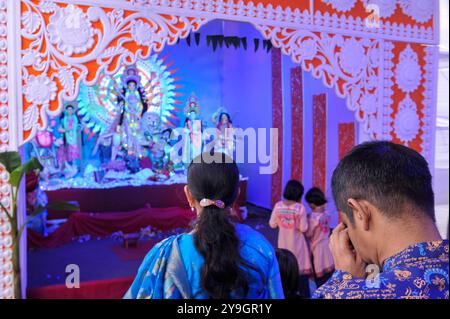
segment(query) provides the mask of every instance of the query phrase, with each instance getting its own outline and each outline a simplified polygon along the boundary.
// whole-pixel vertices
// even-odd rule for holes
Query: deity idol
[[[77,169],[74,161],[80,158],[80,152],[78,136],[79,126],[79,122],[73,105],[69,104],[65,106],[65,111],[61,117],[61,125],[58,131],[63,134],[64,147],[65,151],[65,166],[68,171],[69,177],[73,177],[77,172]]]
[[[119,122],[120,129],[119,130],[122,135],[122,144],[129,156],[140,156],[140,137],[141,133],[140,128],[140,121],[142,116],[147,110],[147,104],[136,66],[133,65],[126,68],[122,77],[122,83],[126,84],[119,93],[118,103],[121,108],[121,114]]]
[[[164,154],[162,148],[160,141],[161,118],[159,114],[155,112],[146,112],[141,120],[141,127],[142,135],[140,139],[140,144],[144,149],[148,149],[147,155],[150,159],[152,167],[160,168]]]
[[[52,175],[57,175],[60,171],[57,167],[55,152],[53,151],[53,147],[55,139],[50,125],[46,130],[38,131],[35,136],[30,142],[26,144],[25,149],[27,158],[36,157],[39,161],[43,167],[42,172],[41,170],[40,175],[47,183]]]
[[[173,165],[170,162],[170,154],[172,149],[171,138],[172,129],[168,128],[156,135],[154,139],[154,143],[151,148],[152,160],[155,168],[164,169],[168,171],[171,171]]]
[[[173,166],[171,163],[170,159],[170,155],[173,147],[171,141],[172,129],[169,128],[164,130],[161,134],[162,134],[162,142],[164,151],[163,166],[166,168],[170,167],[168,166]]]
[[[58,173],[56,158],[55,154],[52,149],[54,141],[54,137],[51,126],[45,130],[37,132],[35,139],[31,143],[35,154],[42,165],[43,169],[40,175],[48,182],[51,175]]]
[[[99,152],[100,162],[103,164],[108,162],[112,160],[112,156],[113,140],[114,133],[110,133],[104,132],[106,133],[101,133],[98,135],[96,143],[92,152],[93,157],[98,152]],[[117,156],[117,154],[114,155]]]
[[[214,145],[214,150],[220,152],[224,153],[231,157],[233,156],[234,146],[234,136],[232,122],[229,113],[227,113],[225,109],[221,108],[213,115],[213,121],[217,124],[216,129],[217,127],[217,134]]]
[[[65,149],[64,144],[64,134],[60,132],[57,122],[56,118],[51,117],[48,130],[52,132],[53,137],[53,141],[52,150],[55,155],[55,166],[58,170],[62,172],[64,168],[64,165],[66,161]]]
[[[121,143],[122,137],[121,127],[118,125],[121,117],[121,112],[117,112],[113,120],[109,126],[103,131],[99,133],[96,143],[92,152],[93,157],[98,151],[100,154],[100,161],[103,165],[111,161],[115,161],[122,147]]]
[[[183,154],[183,163],[188,166],[196,156],[201,155],[203,143],[202,132],[202,122],[199,117],[200,113],[200,108],[198,99],[193,92],[187,102],[185,109],[186,118],[184,124],[184,134],[183,141],[184,139]]]

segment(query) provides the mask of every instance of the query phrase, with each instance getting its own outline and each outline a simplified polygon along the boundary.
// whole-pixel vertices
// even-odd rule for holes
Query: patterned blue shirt
[[[426,242],[410,246],[396,255],[390,257],[385,261],[382,271],[377,275],[368,276],[369,279],[361,279],[353,278],[351,274],[343,271],[337,270],[326,284],[322,286],[314,293],[313,298],[337,299],[449,299],[449,247],[448,240],[442,240],[440,241]]]

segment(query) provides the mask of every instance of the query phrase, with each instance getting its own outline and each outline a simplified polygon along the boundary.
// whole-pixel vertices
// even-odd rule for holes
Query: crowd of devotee
[[[301,181],[291,180],[285,185],[283,199],[274,205],[269,223],[271,228],[278,228],[278,247],[274,248],[261,233],[247,225],[238,222],[234,216],[233,205],[239,194],[239,169],[234,161],[223,153],[203,153],[193,160],[188,168],[187,183],[184,190],[189,205],[197,217],[191,232],[171,236],[156,244],[145,257],[131,286],[124,298],[234,298],[267,299],[300,298],[351,299],[358,298],[397,299],[449,299],[449,252],[448,239],[442,239],[435,222],[432,179],[427,162],[418,152],[405,146],[383,141],[374,141],[358,145],[343,157],[333,172],[331,184],[334,204],[339,212],[339,223],[334,229],[330,229],[330,215],[326,205],[328,201],[322,190],[314,187],[305,192]],[[309,283],[313,281],[317,289],[311,294]]]

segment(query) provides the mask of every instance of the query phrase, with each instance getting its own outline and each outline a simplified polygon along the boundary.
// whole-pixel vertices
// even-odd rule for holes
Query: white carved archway
[[[355,118],[362,123],[371,137],[388,139],[393,127],[402,142],[409,143],[419,132],[419,120],[407,114],[414,112],[414,103],[403,103],[402,114],[393,126],[386,123],[390,105],[386,101],[384,66],[390,62],[389,49],[393,45],[388,39],[413,35],[425,41],[430,39],[431,29],[406,26],[395,28],[389,24],[380,28],[382,34],[373,34],[373,28],[366,27],[363,19],[330,18],[331,22],[326,22],[327,15],[320,16],[307,10],[301,11],[241,2],[178,0],[84,1],[80,0],[52,1],[22,0],[21,20],[23,48],[20,55],[24,98],[22,124],[25,134],[21,142],[29,140],[38,130],[46,127],[46,114],[57,115],[63,99],[72,100],[77,96],[80,82],[95,84],[100,72],[114,73],[122,62],[129,64],[134,62],[137,57],[145,58],[153,51],[159,52],[168,44],[172,44],[213,19],[223,18],[250,22],[277,47],[317,78],[321,78],[326,86],[335,88],[337,95],[347,98],[347,107],[355,113]],[[409,74],[418,84],[422,75],[419,71],[411,75],[409,71],[415,67],[420,67],[416,57],[407,54],[404,65],[396,77],[400,79],[403,74]],[[347,10],[356,1],[349,1],[343,11]],[[324,1],[339,8],[338,2]],[[404,118],[408,119],[408,127],[405,128]],[[425,19],[423,12],[419,19]],[[84,7],[89,2],[90,7]]]
[[[94,83],[101,72],[114,73],[122,63],[131,64],[138,58],[144,58],[163,49],[165,45],[175,43],[211,20],[224,19],[251,23],[278,48],[329,87],[334,87],[338,95],[347,99],[347,105],[372,138],[393,140],[418,149],[433,163],[434,117],[436,98],[436,80],[438,6],[435,0],[395,0],[391,1],[373,0],[353,0],[343,1],[331,0],[295,1],[295,8],[258,4],[249,1],[227,0],[20,0],[16,1],[0,0],[0,151],[15,149],[33,137],[39,129],[45,129],[47,115],[58,115],[63,100],[76,99],[81,81],[87,84]],[[1,249],[0,272],[10,273],[8,223],[0,216],[0,245]],[[350,15],[363,5],[378,4],[380,18],[376,27],[368,25],[365,17]],[[9,189],[6,183],[8,176],[3,171],[0,175],[0,188],[3,205],[10,206]],[[11,280],[5,277],[7,285],[0,287],[7,297]],[[396,21],[396,16],[402,16],[402,21]]]

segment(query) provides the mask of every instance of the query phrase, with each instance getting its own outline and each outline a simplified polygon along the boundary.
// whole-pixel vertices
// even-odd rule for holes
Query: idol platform
[[[177,173],[170,178],[162,180],[144,179],[135,175],[125,178],[106,181],[100,183],[84,178],[58,179],[52,180],[48,183],[42,181],[40,187],[50,202],[67,201],[79,205],[79,212],[59,211],[48,210],[47,225],[57,225],[56,229],[45,236],[28,228],[27,238],[28,246],[28,284],[27,297],[34,299],[71,299],[75,298],[88,299],[96,298],[107,299],[120,299],[133,280],[136,270],[149,250],[157,243],[168,236],[189,230],[196,215],[190,210],[183,190],[186,183],[186,175]],[[76,263],[81,269],[81,286],[76,289],[69,289],[63,280],[67,277],[65,266]],[[236,206],[236,218],[242,220],[241,209],[246,203],[247,178],[241,177],[240,186],[240,194]]]
[[[184,192],[184,187],[186,184],[186,176],[183,174],[178,174],[167,180],[159,181],[131,179],[119,181],[113,181],[101,184],[93,182],[89,183],[85,180],[80,178],[67,181],[58,181],[58,183],[44,184],[40,187],[45,191],[49,202],[67,201],[77,203],[81,212],[93,212],[97,213],[118,211],[123,212],[132,211],[146,207],[157,208],[177,207],[180,208],[189,208]],[[241,176],[240,185],[240,193],[237,203],[240,206],[245,206],[246,200],[247,178]],[[67,218],[70,213],[67,212],[49,211],[48,219],[52,219]]]

